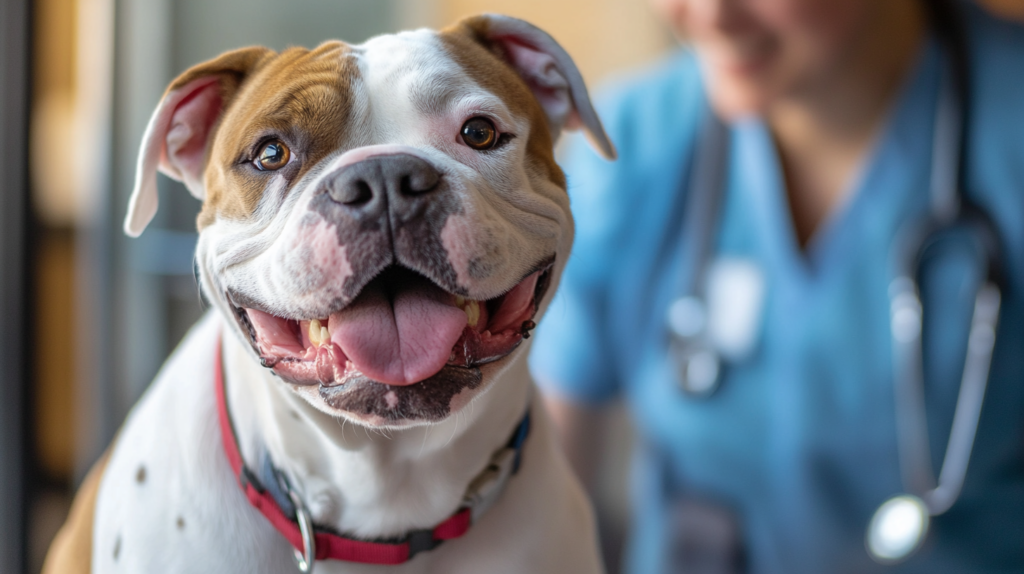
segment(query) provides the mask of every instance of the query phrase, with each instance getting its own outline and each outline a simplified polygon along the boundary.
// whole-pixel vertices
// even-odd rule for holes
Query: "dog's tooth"
[[[308,333],[309,338],[313,346],[319,347],[321,344],[323,339],[322,334],[325,329],[321,326],[320,320],[314,319],[310,321]]]
[[[330,335],[329,331],[327,327],[321,327],[320,334],[320,345],[327,345],[330,341]]]
[[[479,322],[480,314],[479,302],[475,300],[470,300],[465,303],[464,311],[467,316],[469,326],[475,328]]]
[[[463,297],[458,295],[455,295],[455,302],[456,306],[460,307],[460,308],[464,306],[466,301],[467,300]]]

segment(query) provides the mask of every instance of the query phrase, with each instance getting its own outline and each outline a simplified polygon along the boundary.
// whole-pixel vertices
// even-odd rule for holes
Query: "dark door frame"
[[[31,4],[29,0],[3,0],[0,4],[0,135],[0,217],[0,502],[0,572],[18,573],[26,571],[28,492],[28,468],[30,350],[29,311],[31,259],[28,165],[28,122],[30,101],[31,23]]]

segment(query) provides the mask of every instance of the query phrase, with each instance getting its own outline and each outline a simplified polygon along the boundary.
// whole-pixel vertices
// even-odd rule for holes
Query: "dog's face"
[[[442,32],[423,30],[375,38],[358,47],[331,41],[311,51],[293,48],[279,54],[263,48],[242,49],[191,69],[173,82],[152,120],[143,146],[138,182],[125,226],[130,235],[140,233],[156,209],[155,168],[183,181],[203,202],[196,259],[205,293],[230,319],[257,359],[320,410],[371,426],[398,427],[443,420],[484,390],[507,365],[534,324],[571,249],[572,225],[564,176],[553,160],[553,140],[564,126],[581,125],[607,156],[614,153],[591,107],[579,75],[568,56],[547,35],[520,20],[493,16],[472,18]]]

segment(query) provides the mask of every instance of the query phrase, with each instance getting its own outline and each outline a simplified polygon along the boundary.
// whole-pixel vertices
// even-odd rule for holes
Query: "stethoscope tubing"
[[[890,503],[906,499],[925,513],[918,538],[904,553],[894,557],[872,555],[883,564],[901,561],[916,551],[928,530],[929,516],[941,515],[954,505],[963,487],[981,416],[996,339],[1002,297],[1001,248],[995,225],[985,212],[970,201],[964,190],[968,100],[967,46],[961,25],[950,18],[952,11],[943,18],[937,13],[935,22],[943,58],[933,131],[928,213],[921,220],[906,222],[896,236],[890,258],[893,279],[889,288],[893,365],[893,383],[898,451],[903,487],[908,494],[889,498],[876,513],[876,519]],[[707,336],[705,283],[714,248],[715,228],[724,200],[728,158],[728,127],[710,112],[701,128],[690,177],[686,181],[682,255],[691,263],[681,274],[679,296],[668,312],[669,350],[676,363],[681,388],[692,398],[708,398],[717,389],[724,365]],[[917,282],[925,254],[943,240],[947,231],[966,229],[984,265],[983,278],[974,299],[964,365],[951,428],[938,478],[933,470],[926,411],[922,339],[924,311]],[[714,362],[714,369],[701,369],[713,378],[693,385],[693,361]],[[701,319],[688,326],[678,319],[680,314]]]

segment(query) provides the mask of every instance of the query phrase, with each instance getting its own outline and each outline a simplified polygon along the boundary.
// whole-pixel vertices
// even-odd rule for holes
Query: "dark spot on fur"
[[[145,466],[140,465],[135,476],[136,482],[140,484],[144,483],[146,479],[147,473]]]
[[[115,541],[113,552],[113,558],[116,562],[119,557],[121,546],[121,537],[122,536],[118,535]]]
[[[184,517],[178,516],[176,520],[176,526],[178,530],[183,530],[185,526],[185,522],[183,518]]]
[[[477,257],[475,257],[469,261],[468,270],[470,276],[475,279],[485,279],[489,277],[493,274],[495,265],[491,261]]]
[[[496,273],[506,265],[506,259],[501,241],[495,237],[493,231],[484,228],[481,233],[476,250],[477,255],[468,261],[468,274],[474,279],[487,279]]]
[[[320,387],[320,395],[332,407],[356,414],[378,416],[389,421],[439,421],[449,416],[452,397],[466,389],[477,389],[482,382],[482,374],[478,368],[467,368],[448,365],[429,379],[407,386],[390,386],[364,377],[360,377],[335,387]],[[394,393],[397,400],[391,408],[387,399],[388,393]]]
[[[296,420],[301,422],[301,418],[298,412],[294,410],[290,410],[290,415]]]

